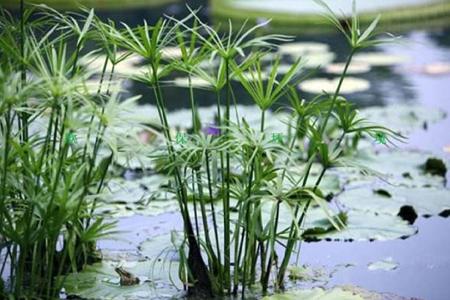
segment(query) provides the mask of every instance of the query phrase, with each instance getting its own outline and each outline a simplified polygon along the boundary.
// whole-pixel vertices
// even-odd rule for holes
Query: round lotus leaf
[[[160,299],[176,296],[182,288],[182,285],[178,279],[178,263],[174,262],[153,260],[139,261],[126,261],[118,262],[105,260],[91,265],[87,265],[80,273],[72,273],[67,276],[64,284],[64,288],[67,294],[73,296],[77,296],[85,299],[118,300],[143,299]],[[139,283],[134,285],[126,286],[121,286],[119,274],[114,269],[121,268],[139,279]],[[169,284],[174,280],[175,286]]]
[[[318,94],[323,92],[330,93],[334,93],[336,90],[339,82],[339,78],[332,79],[320,78],[314,79],[306,80],[299,84],[299,88],[304,91],[309,93]],[[369,81],[362,79],[351,77],[346,77],[341,85],[340,94],[348,94],[365,91],[369,89],[370,85]]]
[[[312,288],[314,289],[296,290],[290,291],[284,294],[277,294],[270,296],[264,297],[263,300],[296,300],[300,299],[305,300],[314,300],[318,299],[323,300],[334,300],[338,299],[347,300],[362,300],[366,299],[361,296],[350,291],[346,291],[339,288],[335,288],[330,290],[326,290],[321,288]]]
[[[395,262],[392,258],[393,257],[389,257],[382,260],[370,263],[367,268],[371,271],[380,270],[389,271],[394,270],[398,268],[398,263]]]
[[[353,58],[354,63],[355,62],[368,64],[372,66],[389,66],[403,63],[408,61],[410,59],[406,56],[398,55],[382,53],[378,52],[368,52],[364,53],[356,54]]]
[[[417,229],[410,225],[399,217],[388,214],[355,210],[349,210],[346,214],[347,219],[345,228],[341,230],[337,230],[330,222],[321,208],[314,208],[309,210],[306,217],[306,221],[304,226],[306,230],[302,236],[308,240],[320,240],[349,241],[366,241],[379,240],[379,241],[396,239],[410,236],[416,233]]]
[[[161,53],[161,57],[166,60],[173,60],[178,59],[182,57],[182,52],[180,48],[178,47],[166,47],[162,49]]]
[[[369,64],[361,62],[355,62],[350,64],[347,70],[347,74],[360,74],[369,72],[371,70],[371,66]],[[324,67],[324,69],[326,73],[339,75],[342,74],[345,68],[345,63],[334,63],[328,65]]]
[[[375,123],[387,126],[395,131],[399,131],[402,133],[407,133],[415,129],[427,126],[425,124],[434,123],[443,119],[446,117],[446,113],[442,110],[418,105],[402,104],[394,104],[384,107],[373,107],[362,109],[360,112],[362,117]]]
[[[252,81],[267,80],[269,77],[269,73],[267,72],[261,72],[259,75],[257,72],[249,71],[244,71],[246,72],[242,72],[241,76],[247,81]],[[239,76],[237,75],[236,75],[232,77],[232,79],[237,81],[241,80]]]
[[[199,77],[191,77],[190,81],[191,79],[190,85],[195,88],[205,88],[212,87],[211,83],[206,80]],[[180,78],[176,78],[172,81],[175,86],[184,87],[188,88],[189,86],[189,78],[187,77],[178,77]]]
[[[173,194],[166,191],[162,186],[167,184],[169,180],[167,176],[155,174],[154,175],[135,180],[127,180],[120,178],[110,180],[103,194],[99,196],[99,200],[100,204],[97,210],[100,214],[117,217],[123,217],[135,215],[155,216],[164,213],[176,211],[178,208],[178,204]]]
[[[370,151],[359,152],[356,156],[352,157],[353,162],[361,165],[370,172],[393,185],[401,185],[409,187],[443,187],[445,183],[445,178],[441,176],[430,174],[425,167],[426,163],[432,155],[423,152],[400,150],[393,150],[391,151],[381,151],[377,153]],[[347,175],[347,180],[355,184],[360,184],[363,182],[371,183],[375,181],[374,177],[361,174],[353,169],[341,170],[344,177]],[[445,161],[438,160],[444,165]]]
[[[314,42],[295,42],[293,43],[287,43],[280,45],[278,49],[281,54],[300,56],[308,53],[321,52],[326,52],[329,50],[329,46],[327,44]]]
[[[428,75],[445,75],[450,73],[450,63],[446,62],[434,62],[436,63],[431,63],[424,66],[423,69],[423,73],[427,74]]]
[[[401,207],[406,206],[411,206],[417,214],[426,216],[437,215],[445,211],[450,210],[450,190],[442,188],[408,187],[386,185],[374,188],[362,187],[344,191],[337,200],[347,208],[354,210],[395,215],[399,214]]]

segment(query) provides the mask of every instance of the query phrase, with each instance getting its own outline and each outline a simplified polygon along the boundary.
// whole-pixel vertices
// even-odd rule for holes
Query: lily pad
[[[182,52],[180,48],[178,47],[166,47],[162,49],[161,54],[162,58],[166,60],[173,60],[178,59],[182,57]]]
[[[389,66],[403,63],[408,61],[410,59],[406,56],[397,55],[375,52],[368,52],[364,53],[357,54],[353,57],[353,61],[356,62],[364,63],[368,64],[372,66]]]
[[[123,76],[129,76],[134,75],[140,72],[143,68],[139,65],[143,60],[140,56],[133,54],[125,59],[119,63],[115,65],[114,70],[115,74]],[[81,64],[85,66],[90,70],[95,72],[99,74],[102,72],[104,63],[107,55],[99,55],[97,56],[89,56],[83,57],[80,61]],[[112,64],[109,62],[107,66],[105,74],[107,79],[112,70]],[[122,56],[125,52],[118,52],[117,57]]]
[[[391,271],[396,269],[398,267],[398,263],[394,262],[392,258],[393,257],[388,257],[388,258],[375,262],[369,264],[368,267],[368,268],[370,271],[379,270]]]
[[[446,145],[448,146],[443,147],[443,151],[447,153],[450,153],[450,145]]]
[[[283,54],[289,55],[300,56],[308,53],[327,52],[329,51],[329,47],[327,44],[314,42],[295,42],[293,43],[286,43],[279,46],[278,51]]]
[[[305,232],[304,238],[311,241],[318,240],[349,241],[366,241],[379,240],[379,241],[396,239],[410,236],[416,233],[417,229],[411,226],[407,222],[396,216],[386,214],[371,212],[365,212],[357,210],[351,210],[346,213],[347,217],[347,224],[345,228],[339,231],[334,228],[330,223],[324,213],[320,208],[312,208],[307,215],[305,225],[305,229],[310,229]],[[324,230],[318,230],[316,229],[326,229]]]
[[[280,74],[286,74],[292,67],[292,65],[286,64],[281,64],[278,66],[277,73]],[[269,72],[271,71],[271,67],[270,66],[264,71]]]
[[[303,66],[306,68],[315,68],[325,66],[329,64],[334,60],[336,56],[334,53],[330,52],[326,52],[320,53],[321,52],[317,53],[314,53],[305,55],[301,57],[301,58],[303,62]]]
[[[372,107],[361,110],[361,116],[373,122],[387,126],[402,133],[407,133],[415,129],[421,128],[427,123],[434,123],[443,119],[446,117],[446,113],[442,110],[418,105],[395,104],[384,107]]]
[[[98,299],[107,300],[112,299],[116,300],[143,299],[161,299],[173,297],[183,287],[177,278],[177,267],[175,262],[170,265],[166,262],[156,262],[151,260],[140,262],[121,262],[105,261],[91,265],[86,266],[82,272],[69,274],[65,282],[64,287],[68,295],[76,296],[88,299]],[[119,276],[115,271],[115,267],[122,267],[135,276],[139,278],[140,284],[129,286],[121,286],[119,282]],[[172,280],[176,280],[177,288],[169,285],[170,280],[169,275]]]
[[[417,214],[426,216],[437,215],[444,211],[450,209],[450,190],[444,189],[414,187],[416,188],[397,186],[399,187],[385,185],[374,190],[374,189],[364,187],[345,191],[338,198],[339,202],[349,209],[377,213],[396,215],[400,212],[401,207],[409,205],[413,207]],[[386,192],[389,196],[385,194],[379,193],[380,189]]]
[[[339,78],[331,79],[331,80],[323,78],[317,78],[303,81],[299,86],[300,89],[306,92],[315,94],[319,94],[323,92],[330,93],[334,93],[337,87],[339,82]],[[370,85],[369,81],[363,79],[352,77],[346,77],[343,82],[340,91],[341,94],[348,94],[365,91],[369,89]]]
[[[350,64],[347,70],[348,75],[349,74],[360,74],[369,72],[371,70],[371,66],[369,64],[361,62],[355,62]],[[345,68],[345,63],[333,63],[335,64],[330,64],[324,67],[325,72],[338,75],[342,74]]]
[[[428,64],[423,67],[423,73],[427,74],[428,75],[445,75],[450,73],[450,63],[446,62],[437,62],[429,64]]]
[[[307,265],[303,265],[301,266],[292,266],[288,267],[289,274],[289,278],[292,280],[308,281],[313,282],[321,281],[326,283],[332,275],[328,273],[325,268],[321,267],[315,267],[315,268]]]
[[[208,81],[203,79],[199,77],[191,77],[191,86],[195,88],[205,88],[212,87],[212,86]],[[175,78],[173,81],[174,85],[176,86],[183,87],[189,87],[189,78],[187,77],[181,77],[179,78]]]
[[[170,234],[166,234],[153,237],[147,240],[140,244],[138,248],[141,255],[146,258],[151,259],[159,259],[164,258],[173,261],[178,261],[177,249],[181,244],[183,240],[183,233],[181,232],[172,231]]]
[[[430,157],[430,154],[416,151],[402,151],[394,150],[392,151],[383,151],[375,154],[371,151],[361,152],[352,159],[354,162],[362,164],[367,168],[374,171],[386,181],[393,185],[401,185],[411,187],[443,187],[445,184],[445,178],[438,175],[433,175],[426,171],[425,166]],[[365,176],[358,173],[348,177],[347,180],[359,185],[363,182],[370,183],[374,181],[374,176]]]
[[[299,290],[291,291],[287,293],[283,294],[277,294],[270,296],[264,297],[263,300],[299,300],[297,299],[310,300],[316,299],[325,300],[334,300],[338,299],[353,300],[364,300],[363,297],[350,291],[346,291],[340,288],[334,288],[330,290],[326,290],[321,288],[314,288],[309,290],[305,289],[306,290]]]
[[[247,71],[240,74],[248,81],[255,81],[259,80],[259,76],[260,76],[261,76],[261,80],[267,80],[269,77],[269,73],[267,72],[261,72],[261,74],[260,75],[258,73],[249,71]],[[241,79],[237,76],[235,76],[231,78],[238,81]]]
[[[335,170],[331,169],[323,175],[321,182],[318,189],[322,192],[322,196],[325,197],[329,195],[334,195],[338,193],[342,190],[343,186],[339,174]],[[314,163],[311,168],[309,176],[305,186],[315,187],[314,186],[322,170],[322,165]],[[290,168],[289,172],[292,179],[296,180],[301,180],[305,169],[306,165],[297,166]],[[293,187],[293,183],[287,180],[285,182],[286,187],[289,188]]]
[[[153,216],[163,213],[176,211],[178,208],[178,204],[172,193],[168,193],[161,187],[169,181],[168,177],[156,174],[151,176],[135,180],[125,180],[121,178],[113,179],[109,181],[106,191],[100,198],[101,205],[98,209],[98,212],[105,215],[116,217],[121,217],[130,216],[136,214],[140,215]]]

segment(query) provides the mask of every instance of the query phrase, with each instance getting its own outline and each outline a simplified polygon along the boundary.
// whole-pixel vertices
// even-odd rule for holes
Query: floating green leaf
[[[415,129],[421,128],[430,123],[434,123],[443,119],[446,117],[445,112],[441,110],[418,105],[402,104],[394,104],[384,107],[372,107],[361,110],[361,115],[372,122],[388,126],[394,130],[403,133],[407,133]]]
[[[69,274],[65,282],[64,287],[68,295],[75,295],[82,298],[107,300],[112,299],[116,300],[143,299],[161,299],[173,297],[178,291],[182,287],[180,282],[177,282],[177,288],[169,285],[170,280],[169,276],[176,280],[177,278],[177,267],[174,262],[172,266],[166,262],[156,262],[151,260],[140,262],[119,262],[105,261],[91,265],[86,266],[82,272]],[[131,286],[121,286],[119,282],[119,275],[113,270],[117,267],[122,267],[140,279],[140,284]]]
[[[382,260],[375,262],[371,263],[368,265],[368,269],[371,271],[378,270],[382,270],[389,271],[394,270],[398,267],[398,263],[394,262],[391,256]]]
[[[366,299],[361,296],[350,291],[346,291],[340,288],[335,288],[330,290],[326,290],[321,288],[316,288],[308,290],[299,290],[291,291],[287,293],[283,294],[277,294],[270,296],[264,297],[263,300],[296,300],[300,299],[305,300],[314,300],[318,299],[323,300],[335,300],[339,299],[346,300],[362,300]]]
[[[315,208],[309,211],[304,227],[307,229],[315,229],[305,233],[303,237],[309,240],[320,240],[324,239],[338,241],[349,241],[388,240],[406,237],[415,234],[417,230],[399,217],[388,214],[377,213],[373,212],[367,212],[356,210],[351,210],[347,212],[347,224],[345,228],[339,231],[335,230],[327,219],[322,210]]]
[[[369,72],[371,69],[370,65],[366,63],[360,62],[355,62],[350,64],[347,70],[348,75],[349,74],[360,74]],[[332,74],[338,74],[336,75],[342,74],[343,71],[345,67],[345,63],[334,63],[328,65],[324,67],[325,72]]]
[[[437,215],[446,210],[450,209],[450,190],[444,189],[417,187],[406,187],[385,185],[381,188],[388,193],[391,197],[386,197],[385,195],[378,193],[370,188],[364,187],[347,190],[338,197],[339,202],[349,209],[375,213],[395,215],[399,213],[401,207],[408,205],[413,207],[417,214],[426,216]]]
[[[319,94],[323,92],[329,93],[333,93],[336,89],[339,82],[339,78],[331,79],[331,80],[323,78],[317,78],[303,81],[299,86],[301,90],[305,91],[310,93]],[[370,84],[367,80],[353,77],[346,77],[342,84],[340,92],[342,94],[347,94],[365,91],[370,88]]]
[[[383,53],[373,52],[365,52],[367,53],[356,54],[354,57],[354,62],[360,62],[368,64],[372,66],[389,66],[397,64],[400,64],[405,62],[409,60],[407,56],[396,55]]]

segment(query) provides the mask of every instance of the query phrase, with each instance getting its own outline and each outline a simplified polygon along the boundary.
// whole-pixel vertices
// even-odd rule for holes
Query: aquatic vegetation
[[[193,10],[185,19],[163,18],[152,24],[145,23],[134,28],[99,20],[91,10],[80,21],[43,7],[43,18],[35,22],[27,21],[19,41],[7,15],[1,23],[6,33],[0,36],[2,97],[7,101],[2,102],[2,173],[0,210],[3,264],[11,267],[12,284],[8,291],[17,296],[32,295],[34,285],[44,286],[36,295],[57,295],[63,285],[68,294],[91,298],[155,297],[184,290],[190,295],[208,298],[213,296],[246,294],[252,286],[259,285],[263,293],[283,290],[292,258],[303,241],[325,240],[388,240],[412,235],[418,230],[397,214],[404,204],[416,207],[419,214],[435,214],[447,209],[446,192],[436,189],[436,199],[423,208],[418,200],[405,197],[405,187],[378,187],[353,194],[351,189],[343,191],[344,185],[372,180],[383,172],[417,191],[417,198],[442,183],[443,177],[430,174],[423,167],[423,154],[396,154],[413,158],[413,163],[395,164],[394,170],[385,164],[378,171],[373,162],[388,155],[367,150],[369,144],[376,138],[381,141],[376,147],[386,147],[405,140],[398,132],[369,121],[385,112],[377,110],[359,111],[343,97],[353,57],[361,50],[393,40],[376,38],[377,18],[363,31],[356,14],[345,28],[323,1],[316,1],[328,11],[328,18],[343,34],[351,50],[337,80],[326,90],[322,84],[317,97],[305,100],[297,89],[313,71],[308,69],[307,52],[326,51],[322,45],[306,45],[305,55],[289,55],[296,60],[288,67],[281,63],[280,53],[293,53],[294,44],[279,51],[278,44],[292,41],[290,36],[254,34],[267,23],[248,28],[214,28],[202,22]],[[131,214],[156,215],[164,211],[178,211],[183,232],[151,238],[140,245],[136,261],[118,262],[110,258],[91,264],[96,240],[112,232],[112,224],[102,220]],[[135,80],[146,85],[149,92],[144,96],[156,100],[156,107],[136,104],[137,98],[123,99],[119,88],[113,86],[118,78]],[[189,90],[189,110],[168,113],[166,91],[175,85]],[[396,122],[402,131],[443,116],[437,111],[416,116],[405,108],[411,120]],[[394,200],[388,205],[374,209],[359,208],[361,196]],[[200,89],[216,94],[218,104],[212,109],[198,108]],[[237,105],[236,84],[240,87],[256,106],[252,109]],[[338,289],[332,291],[312,290],[311,295],[335,294],[359,298],[346,290]],[[140,171],[132,181],[113,177],[129,169]],[[334,197],[344,204],[345,209],[333,209],[328,201]],[[279,112],[270,112],[285,98],[290,103]],[[101,50],[89,51],[83,47],[89,40]],[[7,45],[12,42],[24,48],[20,55]],[[77,41],[74,52],[67,49],[71,38]],[[38,30],[44,30],[44,39],[38,42],[35,36]],[[30,257],[43,261],[28,268]],[[86,87],[96,81],[97,93]],[[46,22],[54,26],[49,29],[39,26]],[[54,31],[65,33],[54,38]],[[22,189],[22,182],[32,183]],[[343,169],[340,176],[332,172]],[[123,66],[133,67],[124,72]]]
[[[398,268],[398,263],[395,262],[392,257],[388,257],[384,259],[376,262],[371,263],[368,265],[368,269],[372,271],[379,270],[383,270],[387,271],[396,270],[394,269]]]
[[[349,74],[359,74],[368,72],[371,70],[371,66],[369,64],[365,63],[356,63],[354,62],[349,65],[347,72]],[[326,72],[332,74],[341,74],[345,67],[345,64],[341,63],[334,63],[328,65],[324,67],[325,71]]]
[[[275,42],[287,41],[289,37],[278,35],[251,37],[252,32],[265,24],[260,24],[246,31],[242,28],[235,34],[231,26],[225,36],[219,36],[216,30],[201,21],[193,10],[189,16],[183,20],[161,20],[153,27],[146,25],[133,29],[126,26],[125,32],[115,31],[113,35],[120,45],[145,58],[154,71],[137,78],[154,90],[161,124],[167,144],[157,159],[166,159],[166,163],[175,180],[175,192],[183,220],[186,239],[180,250],[180,269],[189,271],[184,279],[190,293],[202,295],[245,293],[245,288],[256,283],[258,277],[263,290],[267,290],[277,256],[275,244],[281,240],[286,240],[286,249],[276,276],[276,287],[282,288],[289,259],[298,240],[302,240],[301,229],[305,216],[311,203],[316,203],[333,229],[343,229],[347,218],[343,215],[334,216],[318,192],[318,188],[327,169],[341,163],[341,143],[346,135],[384,133],[388,139],[401,139],[395,132],[381,126],[371,125],[357,117],[356,111],[339,96],[352,55],[359,50],[379,43],[373,36],[377,20],[362,34],[355,14],[350,33],[340,27],[353,49],[333,95],[324,95],[311,102],[301,101],[294,87],[305,74],[300,75],[301,60],[297,60],[284,75],[278,74],[279,59],[273,59],[269,74],[264,73],[261,60],[265,49],[276,48]],[[172,139],[165,107],[164,96],[160,88],[161,79],[173,67],[188,74],[191,103],[193,134],[182,142]],[[221,130],[221,136],[205,135],[198,131],[197,111],[191,78],[191,74],[210,82],[213,90],[217,93],[217,125]],[[290,97],[292,103],[289,138],[281,143],[274,143],[266,132],[265,113],[280,97]],[[234,106],[235,124],[230,118],[234,94],[230,82],[233,77],[237,79],[259,108],[261,116],[258,129],[251,127]],[[290,158],[297,146],[298,139],[306,139],[308,146],[302,159],[306,162],[305,172],[294,182],[288,169],[297,163]],[[162,50],[176,43],[183,53],[182,63],[162,65]],[[215,70],[203,70],[198,63],[204,60],[205,55],[220,58],[219,68]],[[312,186],[308,185],[311,168],[317,158],[322,166],[320,175]],[[324,132],[338,123],[342,131],[339,139],[330,139]],[[222,115],[221,90],[225,92],[225,111]],[[287,226],[280,226],[280,213],[283,208],[283,219],[288,221]],[[267,205],[271,207],[268,218],[262,208]],[[157,75],[155,71],[161,66],[168,71]],[[194,26],[185,25],[188,20],[194,20]],[[216,206],[217,199],[222,203],[222,207]],[[292,181],[287,188],[284,182]],[[195,60],[197,52],[201,59]],[[200,34],[199,27],[206,35]],[[250,47],[251,53],[245,53]]]
[[[318,94],[323,93],[321,92],[331,93],[335,90],[338,85],[340,80],[339,78],[329,80],[327,79],[312,79],[306,80],[299,84],[299,88],[304,91],[309,93]],[[370,82],[364,79],[357,78],[353,77],[347,77],[345,81],[341,86],[340,93],[343,94],[348,94],[367,91],[370,87]]]
[[[103,191],[115,154],[125,138],[114,134],[114,128],[123,124],[123,120],[117,118],[115,112],[123,110],[132,99],[119,103],[118,94],[111,91],[105,75],[106,60],[101,77],[97,83],[97,93],[93,94],[84,85],[92,74],[82,69],[80,63],[86,52],[85,46],[95,28],[95,16],[93,11],[86,12],[86,16],[77,22],[71,15],[64,16],[47,8],[40,7],[41,17],[31,20],[32,10],[24,10],[22,2],[21,18],[19,23],[4,10],[0,20],[1,33],[0,40],[1,154],[0,212],[1,260],[0,277],[8,280],[8,285],[2,293],[7,293],[18,299],[24,297],[53,298],[58,295],[68,272],[81,270],[83,266],[100,259],[96,250],[96,240],[114,232],[114,222],[106,221],[97,212],[99,194]],[[71,41],[75,41],[75,48],[68,47]],[[101,147],[105,154],[98,153]]]
[[[405,56],[389,54],[377,52],[364,52],[366,53],[361,53],[357,55],[355,55],[354,60],[356,62],[361,63],[365,63],[375,67],[380,67],[393,65],[400,64],[407,62],[409,58]]]

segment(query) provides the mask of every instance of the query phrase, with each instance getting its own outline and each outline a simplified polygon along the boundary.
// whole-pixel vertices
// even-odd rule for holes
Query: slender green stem
[[[86,138],[86,142],[84,146],[82,158],[83,162],[84,161],[87,153],[87,149],[88,145],[90,142],[90,137],[92,129],[93,122],[95,117],[95,111],[94,111],[91,116],[88,127],[87,137]],[[98,89],[96,95],[99,96],[100,94],[103,83],[104,78],[108,62],[108,57],[106,57],[103,66]]]
[[[192,183],[192,187],[193,195],[192,194],[193,200],[194,216],[194,220],[196,232],[196,236],[200,238],[200,234],[197,209],[197,204],[195,190],[195,182],[194,169],[192,169],[191,178]]]
[[[273,224],[273,227],[272,236],[269,241],[270,247],[270,257],[268,262],[266,271],[262,273],[261,277],[261,281],[262,287],[264,293],[267,291],[269,278],[270,278],[271,268],[275,259],[276,254],[275,249],[275,244],[278,225],[279,219],[279,214],[281,201],[279,199],[276,204],[275,213],[275,220]]]
[[[296,125],[296,129],[294,135],[291,140],[291,143],[289,144],[288,153],[291,154],[296,142],[299,131],[300,131],[301,118],[300,115],[297,119]],[[288,166],[289,161],[289,157],[287,157],[284,164],[285,166],[282,173],[281,180],[283,182],[285,177]]]
[[[215,257],[210,237],[209,228],[206,209],[203,192],[203,185],[200,170],[195,170],[196,177],[197,181],[197,185],[199,198],[201,212],[204,231],[206,244],[210,252],[212,257]]]
[[[6,187],[9,156],[10,145],[11,133],[11,108],[9,104],[8,106],[5,119],[6,123],[5,128],[6,126],[6,132],[4,135],[5,140],[4,143],[4,152],[3,165],[1,189],[0,208],[1,213],[5,216],[11,229],[13,228],[13,223],[12,218],[9,212],[5,202],[7,195]]]
[[[192,84],[192,79],[190,74],[189,72],[188,78],[189,92],[191,105],[192,117],[192,125],[193,131],[194,133],[198,133],[199,129],[197,120],[198,120],[196,104],[195,104],[193,87]]]
[[[226,177],[221,179],[226,181],[226,185],[225,198],[223,202],[224,210],[224,261],[225,285],[230,292],[230,277],[230,222],[230,154],[227,150],[226,155]],[[226,101],[225,124],[225,137],[228,142],[229,137],[230,115],[230,103],[231,97],[230,93],[231,89],[229,62],[228,57],[225,61],[226,83]]]
[[[218,229],[217,223],[216,216],[214,201],[212,188],[212,184],[210,168],[209,163],[209,152],[207,149],[205,152],[207,178],[208,182],[209,199],[211,208],[212,216],[216,246],[217,255],[218,257],[218,261],[221,262],[221,254],[219,242]],[[222,276],[221,272],[219,275]]]
[[[240,246],[238,258],[238,267],[239,265],[239,261],[241,254],[242,249],[244,242],[244,233],[246,237],[245,242],[246,245],[244,253],[242,280],[242,298],[245,299],[245,289],[246,285],[247,269],[249,261],[248,255],[253,251],[250,250],[253,245],[251,241],[255,241],[253,234],[250,236],[250,229],[251,219],[250,221],[251,213],[251,208],[252,206],[250,200],[249,200],[251,196],[253,175],[255,167],[255,159],[252,159],[247,189],[247,198],[244,203],[245,211],[245,216],[246,224],[247,225],[243,226]]]
[[[20,49],[22,61],[21,66],[21,84],[22,90],[25,86],[26,82],[26,78],[25,53],[25,37],[26,39],[25,30],[24,5],[24,1],[22,0],[20,2],[20,44],[21,49]],[[22,142],[28,142],[28,112],[24,112],[20,114],[20,118],[22,122],[21,126],[22,128],[21,132]],[[25,102],[24,107],[27,107],[27,104]],[[19,123],[20,125],[20,120]]]
[[[254,255],[252,267],[251,272],[251,280],[252,284],[255,281],[256,267],[258,252],[260,252],[261,277],[262,278],[264,277],[265,267],[266,255],[266,251],[264,245],[264,241],[259,240],[257,248],[255,243],[253,247],[256,251],[256,255]],[[255,180],[259,180],[260,174],[262,167],[262,153],[258,153],[257,158],[257,166],[255,169]],[[261,110],[261,115],[260,130],[261,134],[264,134],[265,126],[265,116],[266,110]],[[261,232],[263,228],[262,215],[260,212],[258,215],[258,226]],[[261,204],[261,199],[259,199],[259,204]],[[255,241],[256,243],[256,238]]]
[[[291,224],[290,232],[284,256],[278,275],[277,281],[279,287],[283,287],[284,276],[294,247],[297,241],[294,237],[296,234],[296,228],[294,224]],[[328,111],[323,124],[320,128],[320,134],[323,135],[328,121],[334,108],[335,102],[339,94],[340,90],[353,56],[357,49],[352,49],[349,55],[345,65],[343,73],[342,73],[337,87],[333,96],[331,105]],[[308,211],[311,199],[308,200],[300,218],[298,223],[300,228],[307,211]],[[308,165],[306,173],[303,182],[303,186],[305,186],[311,169],[312,164],[312,160]],[[315,185],[314,190],[320,184],[322,177],[326,170],[326,168],[324,168]],[[296,218],[299,210],[299,206],[298,205],[295,212],[295,216]],[[336,144],[339,145],[342,139]]]
[[[353,56],[356,50],[357,49],[352,49],[348,57],[342,74],[341,75],[339,82],[332,99],[331,105],[328,111],[323,124],[320,129],[321,136],[324,132],[328,121],[334,108],[335,103],[340,91],[343,82],[346,76],[347,71],[350,64]]]

